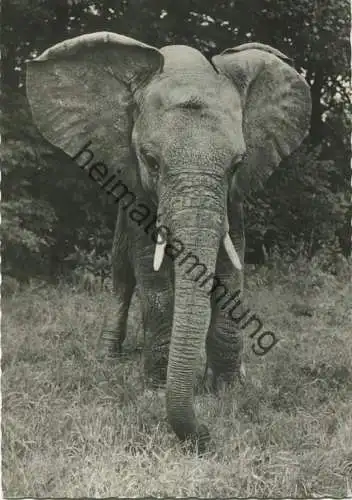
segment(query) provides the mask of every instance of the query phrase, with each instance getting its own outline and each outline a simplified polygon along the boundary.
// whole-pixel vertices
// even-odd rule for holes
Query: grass
[[[132,349],[143,341],[136,307],[130,319],[126,345],[130,351],[122,361],[113,366],[100,365],[95,358],[95,347],[105,313],[114,308],[114,298],[106,291],[95,296],[75,292],[67,287],[29,287],[5,299],[3,305],[2,332],[2,479],[4,496],[59,497],[156,496],[239,497],[311,497],[324,496],[347,497],[352,486],[352,349],[350,307],[352,295],[349,277],[336,278],[301,263],[285,273],[263,268],[251,272],[247,282],[247,300],[267,328],[273,330],[280,340],[269,353],[261,357],[252,354],[250,338],[246,339],[247,384],[244,388],[238,384],[216,396],[200,392],[196,399],[196,413],[210,428],[213,440],[209,453],[201,459],[184,450],[166,422],[163,393],[150,391],[144,384],[142,355]]]

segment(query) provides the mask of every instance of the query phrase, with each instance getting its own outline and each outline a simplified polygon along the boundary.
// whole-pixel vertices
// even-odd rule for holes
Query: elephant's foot
[[[168,357],[168,344],[165,346],[160,346],[145,350],[144,362],[144,366],[145,374],[147,382],[150,387],[155,389],[160,388],[165,388],[166,384],[167,373]]]
[[[186,438],[183,446],[183,450],[187,453],[194,453],[201,456],[210,451],[209,444],[211,439],[210,434],[208,428],[204,424],[200,424],[196,432],[192,435]]]
[[[199,427],[196,438],[194,446],[195,446],[195,450],[198,455],[203,455],[207,450],[210,440],[210,434],[207,427],[203,424],[202,423]]]
[[[220,390],[225,389],[231,385],[235,381],[236,377],[243,386],[245,384],[246,376],[246,371],[244,362],[241,362],[239,368],[235,370],[228,372],[219,372],[214,369],[208,365],[206,366],[203,379],[203,385],[206,391],[215,394],[219,392]]]
[[[156,369],[152,371],[145,371],[146,383],[150,388],[154,390],[159,389],[165,389],[166,387],[166,376],[167,368],[162,367],[161,369]]]
[[[230,385],[237,377],[243,384],[245,379],[245,367],[242,359],[243,355],[243,340],[242,333],[238,330],[234,330],[233,325],[219,318],[217,325],[209,332],[206,348],[207,352],[207,363],[204,378],[204,384],[207,390],[211,392],[217,392],[221,387]]]
[[[122,344],[117,336],[115,331],[110,331],[104,330],[100,336],[99,340],[97,345],[96,352],[97,359],[101,361],[106,360],[115,360],[121,355],[122,351]]]

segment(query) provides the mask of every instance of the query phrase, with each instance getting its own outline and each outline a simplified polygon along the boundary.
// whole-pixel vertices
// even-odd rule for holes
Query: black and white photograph
[[[1,230],[2,252],[1,283],[1,477],[3,498],[352,498],[352,417],[351,96],[351,8],[349,0],[177,0],[2,0],[1,5],[1,156],[2,178]]]

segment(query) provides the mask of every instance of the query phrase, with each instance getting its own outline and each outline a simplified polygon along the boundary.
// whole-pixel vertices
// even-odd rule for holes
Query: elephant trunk
[[[224,232],[225,200],[225,190],[219,190],[218,196],[214,196],[214,190],[199,194],[197,189],[197,196],[191,194],[185,198],[185,191],[173,207],[171,225],[173,229],[173,236],[182,242],[183,252],[175,261],[175,283],[174,312],[168,365],[166,399],[168,419],[178,437],[182,440],[189,438],[197,443],[200,453],[204,450],[205,443],[209,438],[208,429],[203,425],[199,425],[194,412],[193,401],[193,385],[196,367],[202,347],[205,343],[211,317],[211,310],[209,289],[215,272],[217,258],[220,242]],[[209,286],[203,286],[205,281]]]

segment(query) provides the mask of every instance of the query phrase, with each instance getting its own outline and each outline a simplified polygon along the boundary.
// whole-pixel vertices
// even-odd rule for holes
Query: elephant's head
[[[310,115],[310,93],[305,80],[286,62],[287,58],[279,52],[263,44],[246,44],[226,51],[214,57],[211,64],[197,50],[184,46],[169,46],[160,50],[123,36],[105,32],[81,36],[56,45],[28,64],[27,93],[35,121],[43,135],[56,146],[72,156],[88,141],[96,157],[111,168],[118,167],[131,189],[143,189],[157,205],[161,223],[194,255],[205,265],[209,272],[214,272],[220,246],[224,243],[235,266],[240,267],[238,256],[228,237],[227,204],[261,185],[277,165],[299,145],[308,132]],[[174,312],[167,381],[167,408],[169,420],[179,438],[195,436],[201,440],[207,438],[207,431],[196,422],[193,406],[193,381],[195,362],[206,337],[211,313],[209,296],[175,265],[175,289]],[[154,264],[156,270],[161,266],[166,245],[157,245]]]

